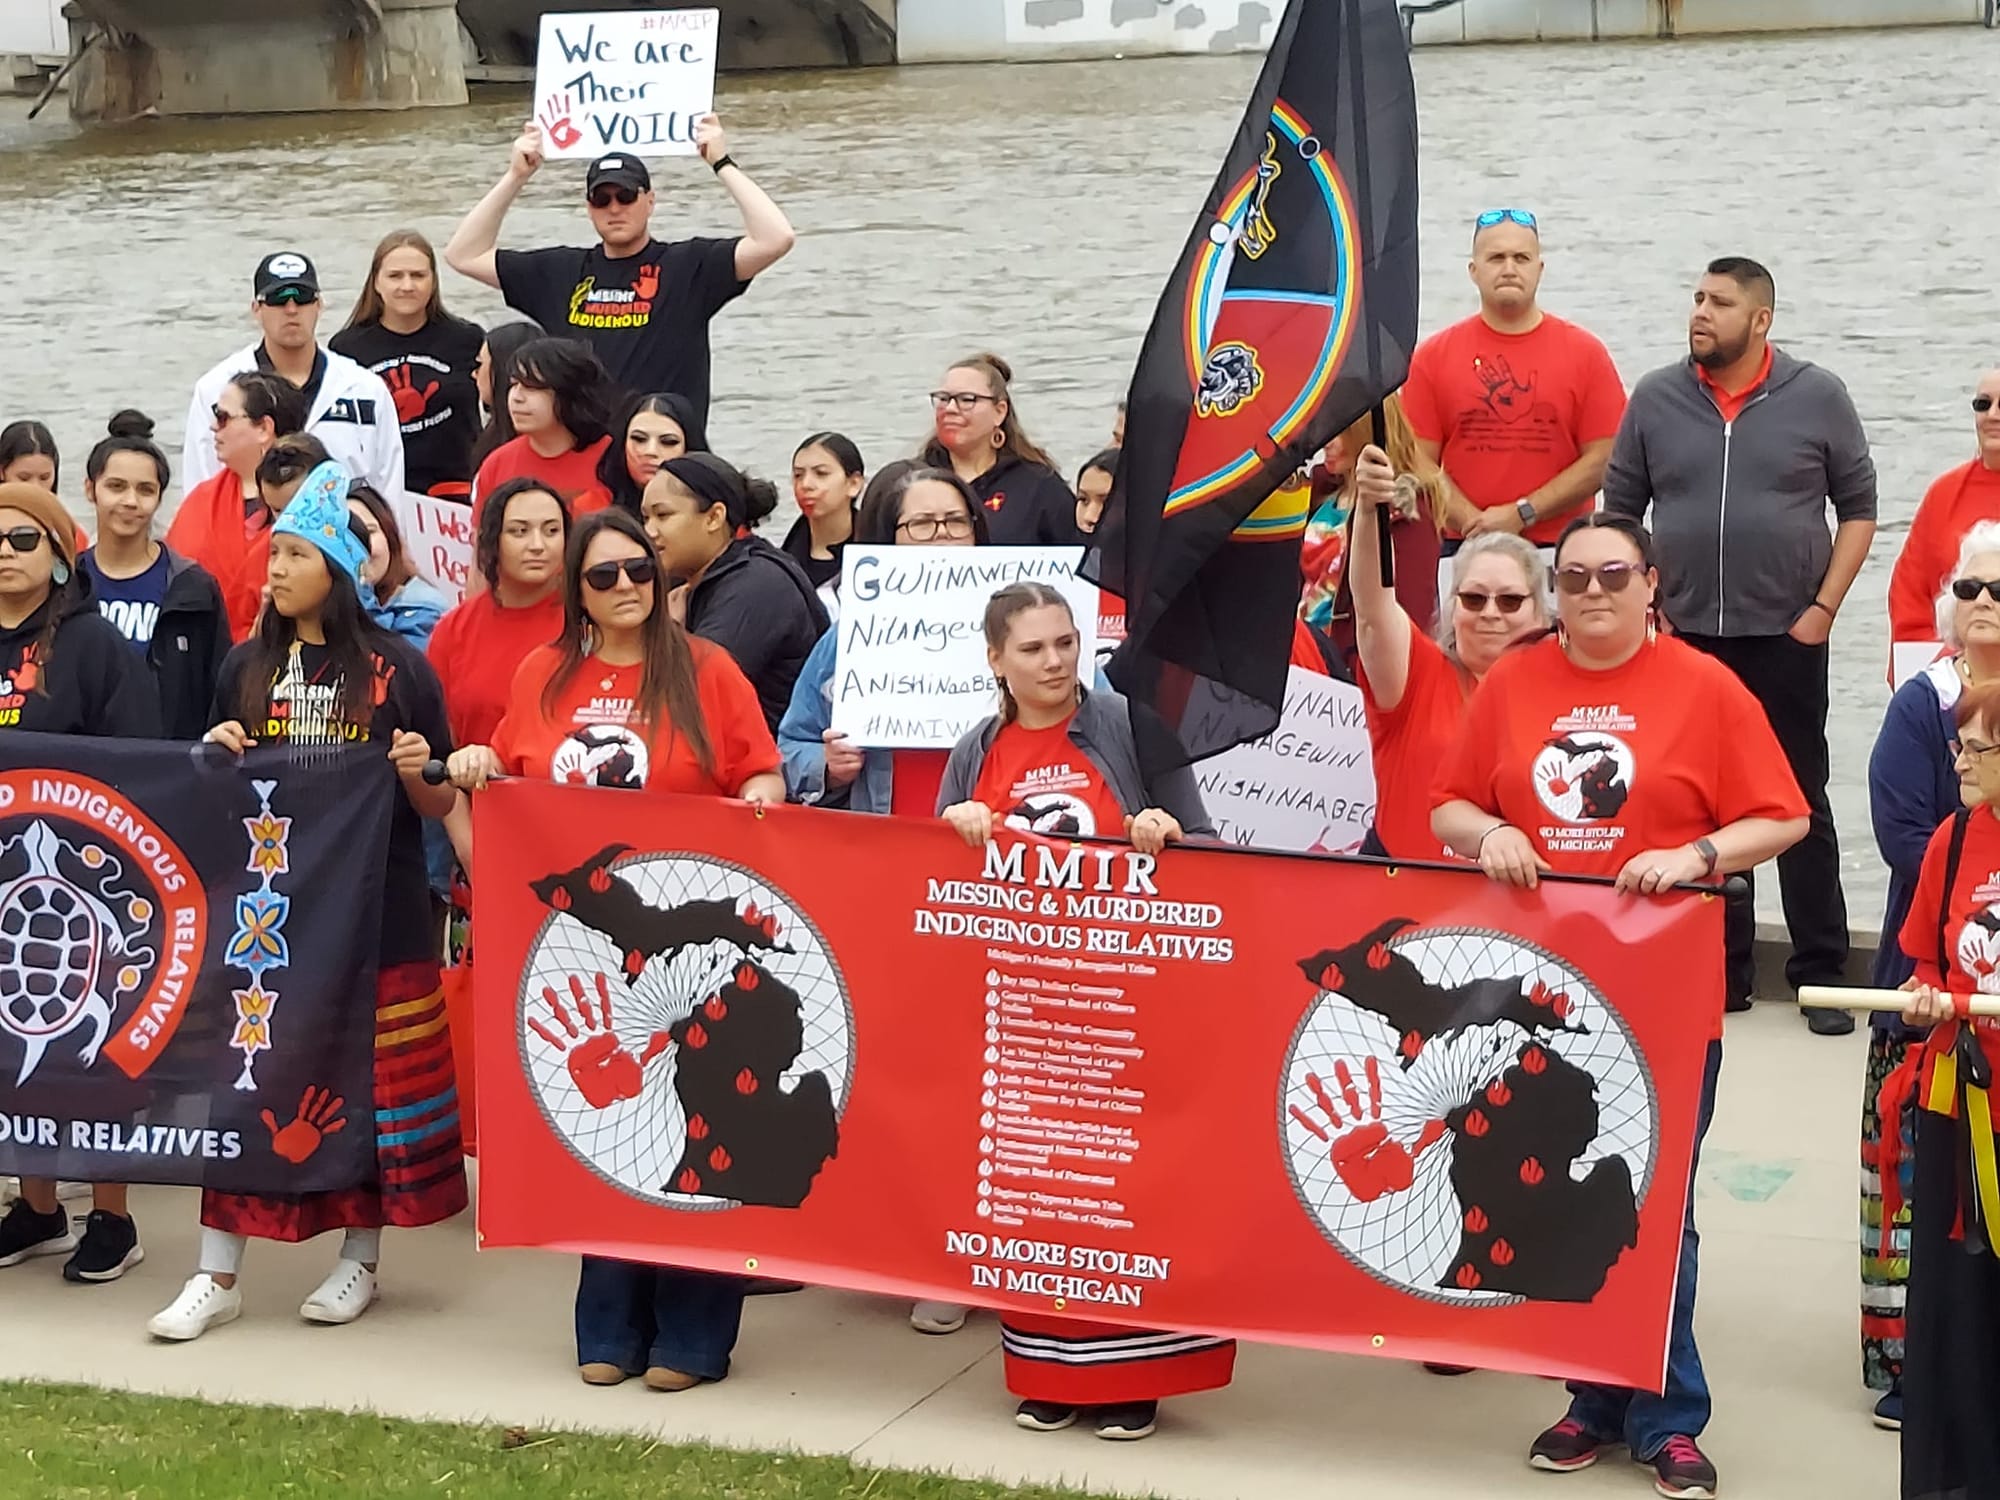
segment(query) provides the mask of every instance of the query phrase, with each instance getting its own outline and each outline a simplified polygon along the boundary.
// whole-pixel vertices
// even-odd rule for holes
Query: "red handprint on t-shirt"
[[[416,386],[414,372],[408,364],[392,367],[383,377],[392,397],[393,404],[400,423],[407,424],[421,418],[427,410],[429,402],[440,390],[439,382],[432,381],[420,392]]]
[[[1523,383],[1513,373],[1509,362],[1504,356],[1496,355],[1489,359],[1475,360],[1475,372],[1485,390],[1486,403],[1494,414],[1507,421],[1517,420],[1531,409],[1533,394],[1532,381]]]
[[[641,267],[635,276],[633,288],[636,297],[642,301],[649,301],[658,293],[660,274],[658,264],[650,263]]]
[[[545,100],[538,118],[552,145],[559,150],[566,150],[582,140],[582,133],[570,118],[573,106],[568,93],[551,95]]]
[[[1317,1074],[1308,1073],[1305,1081],[1326,1121],[1339,1135],[1334,1135],[1298,1105],[1288,1106],[1289,1115],[1329,1146],[1329,1158],[1337,1174],[1358,1201],[1370,1202],[1413,1185],[1416,1158],[1443,1134],[1442,1121],[1427,1121],[1413,1147],[1392,1139],[1381,1119],[1381,1082],[1379,1060],[1370,1055],[1363,1068],[1368,1095],[1363,1099],[1346,1060],[1336,1061],[1334,1071],[1339,1100],[1333,1097]]]
[[[531,1015],[527,1025],[566,1057],[567,1069],[588,1106],[600,1110],[618,1102],[637,1097],[643,1087],[645,1067],[666,1050],[672,1040],[665,1030],[653,1033],[642,1053],[635,1057],[610,1030],[612,1020],[607,977],[601,972],[594,977],[595,1007],[585,993],[580,975],[569,976],[570,1007],[566,1007],[554,988],[544,985],[541,998],[564,1035],[558,1035]]]

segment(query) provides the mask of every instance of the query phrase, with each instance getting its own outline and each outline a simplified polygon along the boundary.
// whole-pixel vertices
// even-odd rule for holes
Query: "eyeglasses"
[[[608,208],[614,202],[621,206],[630,206],[636,202],[639,196],[638,192],[628,187],[602,186],[589,193],[588,200],[591,206],[598,209]]]
[[[1489,593],[1478,590],[1467,589],[1458,591],[1456,596],[1460,605],[1470,613],[1479,614],[1484,612],[1490,601],[1502,616],[1515,616],[1530,600],[1530,595],[1518,592],[1505,592]]]
[[[281,306],[290,305],[307,306],[316,303],[319,299],[317,294],[301,287],[282,287],[267,293],[261,300],[266,306]]]
[[[930,400],[936,410],[943,410],[949,408],[969,413],[981,401],[997,402],[997,398],[984,393],[935,391],[930,394]]]
[[[2000,603],[2000,580],[1983,580],[1967,577],[1953,580],[1950,591],[1960,601],[1971,602],[1977,599],[1982,590],[1996,603]]]
[[[972,517],[960,514],[948,517],[915,517],[897,522],[896,531],[914,542],[931,542],[941,535],[949,538],[965,538],[973,533]]]
[[[1963,739],[1951,741],[1951,748],[1955,759],[1962,755],[1975,760],[1980,760],[2000,750],[2000,745],[1985,744]]]
[[[1605,593],[1622,593],[1642,569],[1638,566],[1628,562],[1613,561],[1593,569],[1579,564],[1566,565],[1556,570],[1555,579],[1560,591],[1573,596],[1586,594],[1594,577]]]
[[[250,420],[248,414],[244,412],[230,412],[223,408],[219,404],[215,404],[210,407],[214,427],[219,430],[235,420]]]
[[[39,528],[31,525],[12,528],[0,532],[0,542],[6,543],[16,555],[26,555],[39,550],[46,534]]]
[[[585,569],[581,575],[587,586],[598,592],[607,592],[617,587],[620,573],[635,586],[642,587],[652,584],[657,576],[657,560],[650,556],[638,556],[598,563]]]
[[[2000,404],[2000,398],[1985,394],[1974,395],[1971,401],[1971,408],[1975,414],[1984,414],[1994,408],[1996,404]]]
[[[1482,229],[1493,227],[1505,222],[1512,222],[1531,229],[1538,229],[1536,217],[1531,211],[1514,208],[1491,209],[1480,214],[1475,221],[1477,228]]]

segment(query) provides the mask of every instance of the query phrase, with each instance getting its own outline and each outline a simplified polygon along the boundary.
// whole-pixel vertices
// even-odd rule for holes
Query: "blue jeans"
[[[1711,1041],[1707,1054],[1672,1313],[1664,1394],[1659,1395],[1615,1386],[1573,1382],[1568,1387],[1573,1397],[1568,1417],[1598,1439],[1625,1442],[1636,1459],[1651,1460],[1673,1435],[1696,1437],[1705,1429],[1711,1414],[1711,1399],[1694,1333],[1699,1237],[1695,1224],[1694,1179],[1701,1146],[1712,1120],[1722,1054],[1720,1041]]]
[[[662,1367],[714,1381],[725,1377],[739,1332],[744,1295],[742,1279],[716,1273],[585,1256],[574,1305],[578,1364],[613,1364],[636,1376],[650,1367]]]

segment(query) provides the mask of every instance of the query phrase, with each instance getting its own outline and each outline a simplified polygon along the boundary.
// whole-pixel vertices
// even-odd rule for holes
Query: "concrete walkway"
[[[846,1455],[866,1463],[1201,1500],[1401,1496],[1440,1500],[1652,1495],[1648,1476],[1621,1459],[1571,1477],[1537,1473],[1523,1462],[1528,1441],[1563,1409],[1563,1390],[1552,1382],[1480,1374],[1448,1381],[1403,1364],[1266,1347],[1245,1348],[1231,1389],[1168,1404],[1158,1435],[1141,1444],[1109,1445],[1078,1429],[1042,1436],[1014,1428],[990,1314],[946,1338],[913,1334],[900,1304],[835,1291],[751,1300],[732,1378],[682,1395],[584,1388],[571,1365],[571,1259],[504,1251],[475,1257],[470,1220],[386,1239],[383,1302],[356,1326],[329,1330],[300,1324],[295,1307],[325,1271],[335,1241],[297,1248],[252,1245],[243,1320],[184,1347],[151,1344],[142,1327],[193,1268],[195,1199],[185,1190],[146,1190],[133,1199],[150,1259],[118,1284],[97,1289],[65,1285],[53,1260],[0,1271],[0,1373],[251,1402],[369,1409],[402,1416],[640,1432],[665,1438]],[[1871,1427],[1858,1373],[1856,1141],[1863,1041],[1813,1038],[1788,1006],[1769,1002],[1730,1023],[1721,1099],[1699,1185],[1704,1245],[1699,1329],[1718,1408],[1707,1441],[1731,1500],[1818,1500],[1895,1494],[1898,1440]]]

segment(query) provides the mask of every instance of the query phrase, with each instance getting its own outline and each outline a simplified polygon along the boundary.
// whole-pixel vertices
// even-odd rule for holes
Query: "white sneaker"
[[[939,1335],[954,1333],[963,1327],[969,1311],[965,1306],[938,1301],[919,1301],[911,1308],[910,1321],[912,1328],[921,1333]]]
[[[179,1342],[192,1341],[212,1327],[236,1320],[242,1313],[242,1299],[239,1287],[222,1288],[208,1273],[199,1273],[188,1281],[173,1303],[149,1321],[147,1331],[156,1339]]]
[[[376,1275],[360,1262],[342,1258],[318,1288],[299,1308],[301,1318],[314,1324],[342,1325],[354,1322],[368,1310],[378,1294]]]

